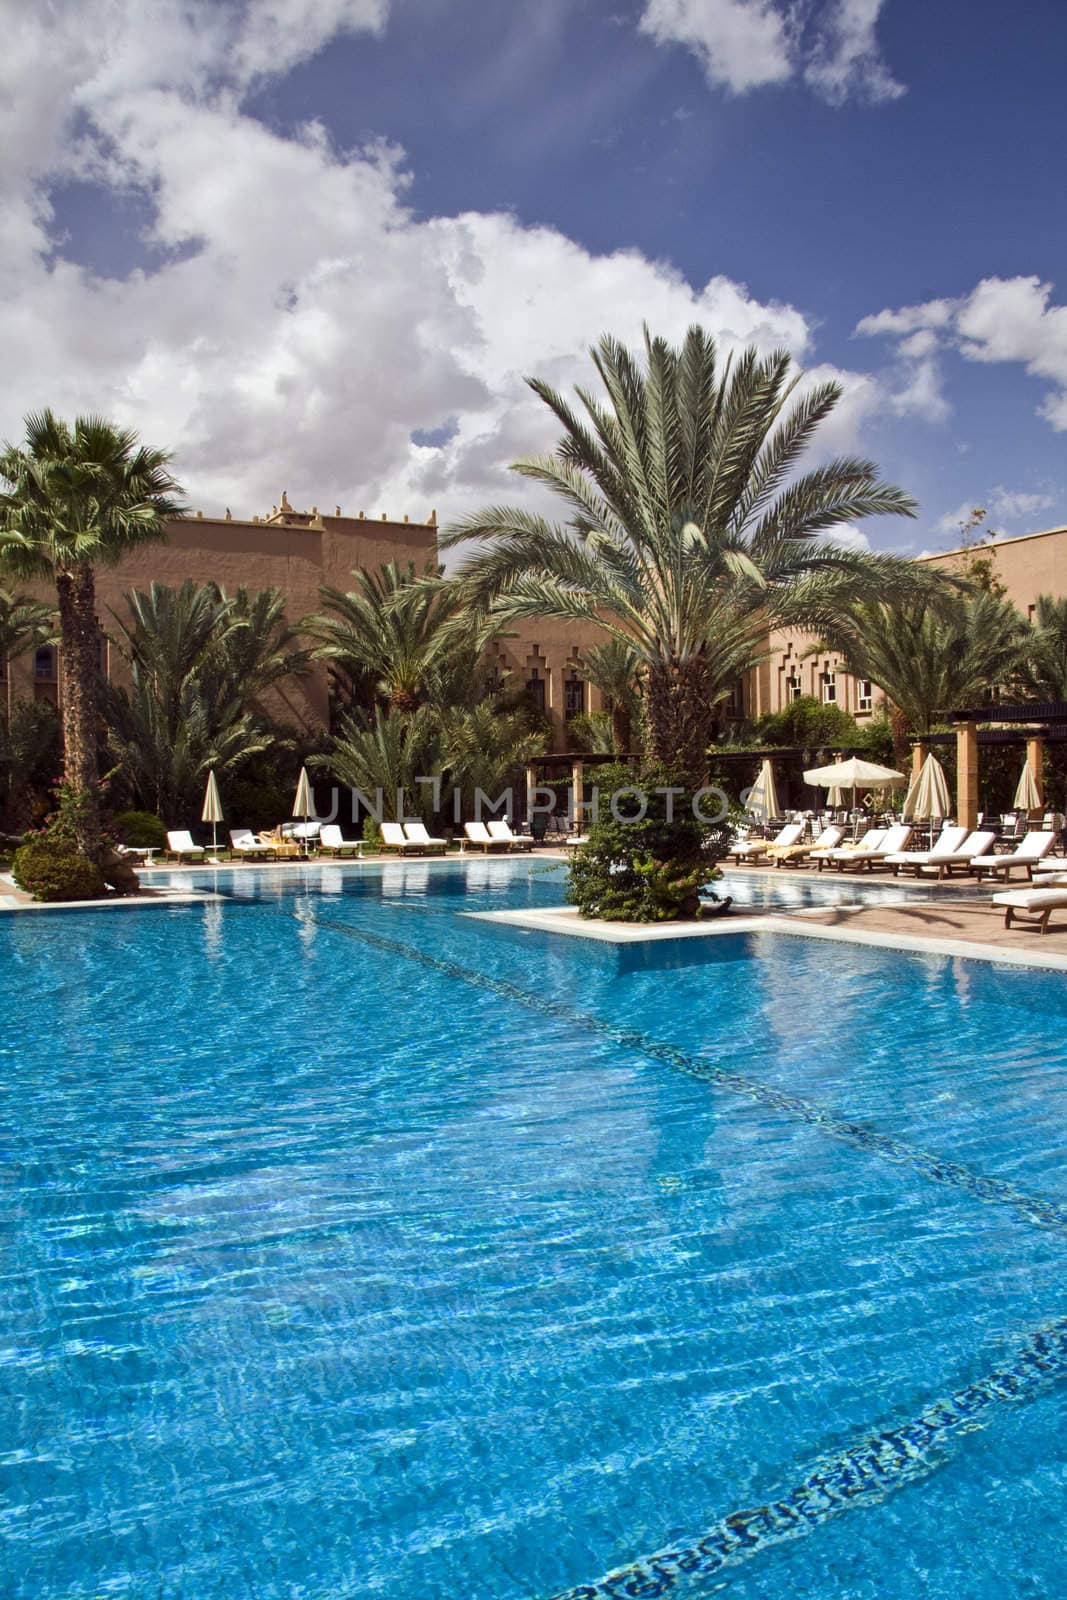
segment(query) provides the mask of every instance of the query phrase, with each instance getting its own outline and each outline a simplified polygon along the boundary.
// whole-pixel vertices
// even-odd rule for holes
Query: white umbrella
[[[306,821],[315,816],[313,797],[306,767],[302,767],[293,804],[292,815],[296,818]],[[304,843],[306,848],[306,839]]]
[[[824,767],[806,770],[803,775],[805,782],[811,786],[852,790],[852,810],[856,809],[856,792],[858,788],[879,788],[894,787],[906,781],[904,774],[858,758],[852,757]]]
[[[765,822],[780,815],[779,805],[773,768],[770,760],[764,760],[755,783],[749,791],[745,809],[761,815]]]
[[[831,786],[828,791],[827,798],[827,804],[830,809],[834,810],[841,809],[845,803],[843,791],[839,786]]]
[[[214,770],[210,769],[208,776],[201,818],[202,822],[210,822],[212,826],[212,848],[213,858],[217,857],[217,825],[225,820]],[[213,864],[218,864],[216,859]]]
[[[1042,809],[1043,803],[1038,791],[1036,781],[1030,764],[1027,762],[1023,767],[1015,793],[1013,804],[1016,810],[1030,812]]]
[[[931,822],[943,819],[952,813],[952,805],[944,769],[932,752],[925,759],[919,773],[910,786],[904,803],[903,812],[904,819]]]

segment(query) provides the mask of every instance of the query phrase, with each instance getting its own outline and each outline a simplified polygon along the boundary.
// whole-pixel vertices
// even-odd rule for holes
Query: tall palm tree
[[[377,790],[381,793],[385,820],[402,821],[405,814],[430,815],[432,795],[431,785],[417,783],[418,778],[440,770],[440,735],[438,714],[427,705],[410,712],[389,709],[370,721],[351,714],[343,718],[330,755],[312,755],[307,764],[327,770],[353,790],[358,790],[373,804]]]
[[[54,609],[31,598],[0,588],[0,667],[5,668],[6,692],[6,716],[11,719],[13,687],[10,666],[11,662],[29,650],[48,642],[54,637]]]
[[[524,770],[534,758],[544,753],[545,739],[542,733],[530,729],[521,713],[503,711],[489,698],[470,708],[454,709],[441,715],[442,755],[454,785],[472,799],[477,789],[494,799],[524,776]]]
[[[933,587],[937,577],[902,560],[833,542],[824,535],[875,515],[915,515],[915,501],[881,480],[872,461],[839,457],[796,477],[796,464],[843,392],[837,383],[820,383],[800,395],[787,352],[762,357],[754,347],[721,363],[714,338],[695,326],[678,349],[646,333],[644,365],[613,338],[604,337],[591,355],[608,397],[606,405],[579,388],[583,416],[545,382],[528,380],[564,429],[554,454],[516,462],[514,471],[557,494],[570,510],[567,526],[555,525],[534,511],[493,506],[476,513],[450,530],[445,545],[477,538],[482,547],[463,562],[458,575],[471,601],[506,617],[552,616],[596,623],[637,652],[642,664],[650,756],[702,781],[717,704],[742,668],[762,654],[768,629],[779,625],[818,628],[833,617],[845,595],[906,592]]]
[[[1046,701],[1067,701],[1067,600],[1043,595],[1037,599],[1032,631],[1028,638],[1020,672],[1020,683],[1024,691],[1036,699]]]
[[[394,711],[412,712],[431,695],[436,675],[447,670],[451,656],[469,642],[473,630],[484,627],[477,618],[457,612],[454,594],[442,578],[442,569],[430,563],[419,576],[413,562],[402,568],[394,562],[383,564],[378,575],[360,567],[353,572],[358,588],[347,593],[325,585],[320,592],[328,613],[307,619],[305,630],[318,641],[315,656],[328,661],[357,681],[362,674],[371,674],[378,693]]]
[[[100,846],[98,803],[98,652],[100,635],[95,602],[95,566],[117,562],[136,545],[165,537],[167,519],[181,513],[180,488],[168,470],[169,454],[140,444],[135,433],[91,415],[77,418],[72,427],[47,410],[25,418],[26,437],[22,446],[5,445],[0,455],[0,476],[9,487],[0,495],[0,563],[21,579],[48,578],[56,584],[63,672],[63,724],[67,781],[75,801],[74,823],[78,846],[86,855],[97,856]]]
[[[611,638],[583,653],[583,676],[609,700],[612,736],[615,753],[624,755],[630,751],[633,735],[633,727],[640,710],[639,678],[642,662],[639,654],[632,644],[619,638]]]
[[[1010,603],[987,591],[947,593],[934,603],[912,602],[897,604],[879,601],[853,603],[843,608],[836,619],[822,628],[823,645],[839,654],[848,672],[878,684],[894,707],[894,747],[898,758],[906,748],[906,733],[922,734],[932,731],[940,713],[980,702],[990,688],[1014,679],[1028,639],[1025,621]]]

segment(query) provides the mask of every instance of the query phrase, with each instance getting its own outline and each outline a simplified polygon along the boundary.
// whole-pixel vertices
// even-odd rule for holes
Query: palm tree
[[[308,618],[304,627],[319,643],[314,655],[330,662],[357,682],[363,674],[371,675],[377,692],[394,711],[412,712],[431,695],[437,675],[448,671],[451,658],[477,633],[483,643],[484,622],[456,610],[454,595],[437,565],[429,564],[419,576],[413,562],[403,569],[394,562],[383,564],[378,575],[361,568],[354,571],[358,589],[347,593],[325,585],[320,592],[329,614]]]
[[[530,730],[521,712],[502,712],[492,700],[487,699],[470,709],[455,709],[441,716],[442,756],[455,786],[473,797],[475,789],[494,799],[520,779],[533,759],[544,753],[545,739],[542,733]]]
[[[895,709],[893,746],[898,757],[906,750],[906,733],[928,734],[944,712],[980,702],[992,687],[1013,680],[1026,644],[1026,623],[1010,603],[987,591],[947,593],[934,603],[857,602],[843,608],[837,619],[822,628],[823,647],[838,652],[848,672],[879,685]]]
[[[633,736],[633,725],[640,712],[639,676],[642,663],[638,651],[627,641],[617,638],[610,639],[586,651],[583,657],[583,676],[608,699],[610,706],[612,740],[616,754],[629,753]]]
[[[1037,599],[1032,632],[1028,639],[1020,671],[1020,680],[1023,691],[1036,699],[1046,701],[1067,701],[1067,600],[1044,595]]]
[[[185,820],[198,799],[208,768],[231,773],[249,758],[277,744],[259,701],[263,693],[306,662],[307,651],[290,649],[295,634],[283,621],[284,601],[279,591],[270,588],[255,595],[242,588],[230,599],[214,582],[199,587],[189,579],[178,589],[152,582],[148,590],[125,594],[128,621],[116,615],[118,647],[129,664],[130,689],[105,685],[103,691],[110,746],[126,778],[144,805],[176,820]]]
[[[817,629],[833,618],[845,595],[907,593],[935,587],[937,576],[902,560],[833,542],[824,535],[875,515],[915,515],[915,501],[881,480],[872,461],[839,457],[796,477],[797,461],[842,395],[838,383],[822,383],[799,395],[787,352],[762,357],[754,347],[720,364],[714,338],[694,326],[678,349],[645,333],[645,366],[615,340],[605,336],[591,356],[609,397],[607,406],[579,388],[584,417],[545,382],[529,381],[564,429],[554,454],[516,462],[515,471],[556,493],[570,509],[568,526],[553,524],[534,511],[493,506],[450,529],[445,545],[477,538],[483,546],[462,564],[458,576],[470,601],[504,617],[550,616],[597,623],[641,658],[650,756],[703,782],[716,705],[743,668],[763,655],[768,630],[782,625]]]
[[[11,720],[13,687],[10,665],[13,660],[27,651],[50,641],[54,636],[54,612],[52,608],[31,598],[0,588],[0,666],[6,667],[6,716]]]
[[[382,796],[385,820],[401,821],[405,815],[430,813],[431,786],[417,783],[418,777],[439,771],[440,742],[437,712],[425,705],[410,713],[392,709],[369,721],[352,714],[343,718],[331,754],[310,756],[308,765],[326,769],[373,804],[377,790]]]
[[[168,453],[139,444],[136,434],[94,416],[77,417],[72,427],[47,410],[26,417],[24,445],[6,445],[0,455],[0,476],[10,487],[0,495],[0,561],[20,579],[51,579],[57,591],[63,673],[63,718],[66,776],[74,804],[75,834],[80,851],[95,858],[100,848],[98,801],[98,651],[100,634],[95,601],[95,565],[116,563],[136,545],[165,537],[167,519],[181,514],[180,488],[168,471]]]

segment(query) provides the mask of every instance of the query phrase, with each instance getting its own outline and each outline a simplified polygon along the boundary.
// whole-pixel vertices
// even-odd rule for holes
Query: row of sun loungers
[[[750,839],[734,842],[727,855],[740,862],[767,861],[776,867],[814,864],[820,872],[824,866],[839,871],[891,868],[895,876],[912,871],[918,877],[932,875],[940,880],[958,869],[978,877],[1008,880],[1016,870],[1024,870],[1029,878],[1046,867],[1062,871],[1063,867],[1046,860],[1057,838],[1053,831],[1031,831],[1009,855],[993,854],[994,833],[957,827],[945,828],[933,846],[925,850],[907,850],[913,830],[906,823],[885,829],[871,829],[855,844],[842,844],[844,830],[836,825],[825,829],[816,840],[808,844],[799,843],[804,824],[791,824],[783,828],[773,841]]]
[[[431,836],[423,823],[382,823],[380,827],[384,849],[403,855],[444,853],[449,847],[448,839]],[[535,842],[532,835],[514,832],[506,820],[494,820],[487,824],[479,822],[465,824],[464,847],[480,848],[486,853],[531,849]],[[230,853],[242,858],[274,859],[290,852],[301,842],[290,836],[280,841],[255,836],[249,828],[229,830]],[[323,824],[315,830],[314,841],[320,851],[332,856],[361,855],[364,847],[363,840],[346,840],[337,824]],[[167,833],[166,855],[180,863],[201,861],[208,855],[207,849],[195,843],[188,830],[172,830]]]

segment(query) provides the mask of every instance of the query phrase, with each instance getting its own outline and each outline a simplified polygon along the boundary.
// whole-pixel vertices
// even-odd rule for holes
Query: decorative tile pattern
[[[722,1089],[786,1114],[830,1136],[894,1164],[906,1166],[928,1180],[960,1189],[979,1201],[1007,1206],[1031,1225],[1067,1231],[1067,1204],[1031,1194],[1002,1179],[988,1176],[837,1116],[799,1095],[772,1086],[693,1056],[681,1049],[518,986],[365,929],[307,910],[299,914],[321,927],[440,972],[471,986],[489,991],[528,1009],[583,1029]]]
[[[937,1452],[981,1414],[1002,1403],[1029,1400],[1067,1375],[1067,1321],[1066,1317],[1032,1334],[1012,1362],[925,1408],[916,1418],[868,1437],[837,1454],[819,1459],[797,1484],[778,1499],[726,1515],[694,1543],[674,1547],[621,1567],[592,1583],[583,1584],[556,1595],[552,1600],[637,1600],[668,1595],[690,1580],[709,1577],[775,1544],[798,1537],[856,1505],[884,1498],[887,1494],[934,1471],[939,1463]]]

